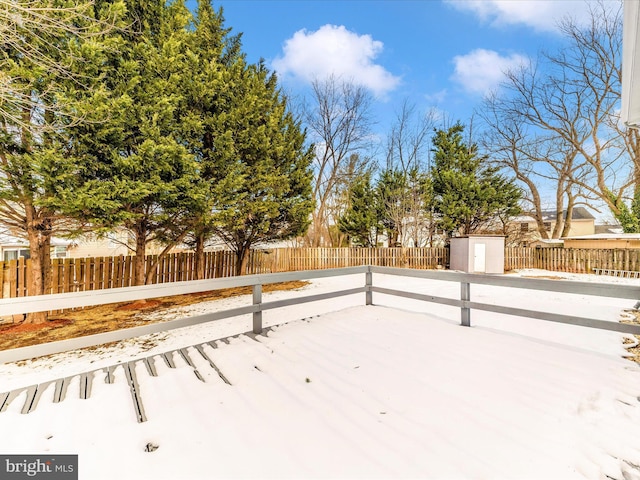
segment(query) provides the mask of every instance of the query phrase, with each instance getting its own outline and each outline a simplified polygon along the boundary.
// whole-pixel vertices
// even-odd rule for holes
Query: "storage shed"
[[[451,239],[450,262],[450,269],[471,273],[504,273],[504,260],[505,236],[489,235],[470,235],[462,237],[455,237]]]

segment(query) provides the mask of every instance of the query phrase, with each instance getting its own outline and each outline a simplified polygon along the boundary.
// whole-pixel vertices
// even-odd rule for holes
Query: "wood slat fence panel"
[[[292,271],[337,268],[365,265],[386,266],[400,268],[429,269],[443,268],[449,263],[448,248],[357,248],[285,248],[252,250],[247,261],[247,274],[273,273]],[[640,271],[640,249],[576,249],[554,248],[505,248],[505,271],[530,268],[580,273],[591,273],[596,269]],[[51,293],[60,293],[132,286],[134,282],[134,256],[129,256],[52,259],[52,284]],[[168,254],[157,263],[151,279],[151,283],[165,283],[196,279],[196,261],[194,252]],[[0,298],[28,296],[27,286],[30,273],[30,260],[20,259],[0,263]],[[204,253],[204,279],[235,276],[236,260],[234,252],[221,250]],[[158,258],[154,256],[148,256],[145,260],[145,268],[151,268]]]

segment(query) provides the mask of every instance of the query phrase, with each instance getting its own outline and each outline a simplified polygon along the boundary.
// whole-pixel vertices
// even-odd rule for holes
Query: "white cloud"
[[[442,104],[446,100],[448,93],[447,89],[442,89],[436,92],[430,93],[424,95],[425,100],[430,104],[438,105]]]
[[[378,96],[383,96],[397,87],[401,79],[393,75],[374,61],[383,49],[383,43],[375,40],[369,35],[359,35],[346,29],[345,26],[325,25],[314,32],[300,30],[285,42],[283,49],[284,56],[274,59],[272,66],[281,75],[291,75],[309,82],[318,79],[324,79],[332,75],[365,87]]]
[[[538,31],[556,31],[559,23],[565,18],[570,17],[580,23],[589,17],[589,4],[595,2],[587,0],[580,1],[572,0],[550,0],[546,1],[534,0],[486,0],[480,1],[458,0],[445,0],[460,11],[473,13],[482,20],[496,26],[524,24]]]
[[[455,69],[451,79],[460,85],[468,92],[478,94],[484,95],[497,88],[504,78],[504,73],[508,70],[515,68],[528,62],[527,57],[517,54],[512,54],[508,56],[502,56],[495,51],[482,49],[476,49],[465,55],[457,56],[453,59]]]

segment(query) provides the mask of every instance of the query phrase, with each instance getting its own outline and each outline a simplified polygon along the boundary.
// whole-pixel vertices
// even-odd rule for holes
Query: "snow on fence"
[[[449,251],[445,248],[280,248],[272,249],[251,250],[245,274],[254,274],[351,267],[363,265],[371,265],[400,268],[433,269],[444,268],[449,262]],[[576,249],[554,248],[509,248],[505,248],[505,271],[532,268],[579,273],[591,273],[597,270],[640,272],[640,249]],[[63,293],[133,286],[133,256],[52,259],[52,284],[51,293]],[[195,253],[184,252],[166,255],[156,263],[157,255],[146,256],[145,268],[147,272],[155,264],[155,272],[151,279],[151,284],[195,280]],[[28,296],[29,273],[28,260],[21,259],[0,263],[0,283],[2,287],[0,298],[8,298]],[[205,254],[204,279],[231,277],[235,274],[236,257],[231,251],[212,251]]]
[[[244,286],[253,286],[252,304],[246,306],[180,319],[26,347],[0,351],[0,363],[16,361],[122,340],[246,314],[253,314],[253,333],[262,333],[262,312],[266,310],[349,295],[365,293],[365,305],[373,305],[373,293],[379,293],[447,305],[460,308],[462,326],[471,326],[471,310],[478,310],[632,334],[640,335],[640,326],[596,319],[524,309],[501,304],[488,304],[472,301],[470,284],[477,284],[493,286],[635,300],[640,299],[640,287],[635,286],[566,281],[560,282],[551,280],[427,270],[422,270],[375,266],[359,266],[336,269],[312,270],[282,273],[249,275],[220,279],[188,281],[133,287],[125,287],[84,292],[53,294],[23,298],[0,299],[0,312],[7,315],[107,304]],[[363,285],[349,289],[267,302],[262,302],[262,285],[288,281],[330,277],[356,274],[364,274]],[[460,298],[451,298],[379,287],[374,284],[374,274],[399,276],[456,282],[460,283]],[[509,296],[501,296],[504,300],[509,301]]]

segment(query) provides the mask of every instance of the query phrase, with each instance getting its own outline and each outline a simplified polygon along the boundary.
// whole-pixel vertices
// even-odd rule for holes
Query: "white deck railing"
[[[121,340],[251,313],[253,317],[253,333],[262,332],[262,311],[342,296],[365,293],[365,305],[373,304],[373,294],[378,293],[454,306],[461,308],[461,325],[471,326],[471,309],[480,310],[632,334],[640,335],[640,326],[601,320],[471,301],[471,284],[556,292],[633,300],[640,300],[640,286],[622,285],[523,278],[506,275],[489,275],[371,266],[360,266],[347,268],[253,275],[220,279],[181,282],[143,286],[5,299],[0,299],[0,316],[92,306],[244,286],[253,287],[252,303],[246,306],[175,320],[31,346],[0,351],[0,363],[12,362]],[[289,281],[349,275],[365,274],[362,286],[336,291],[262,303],[262,285]],[[402,276],[460,283],[460,298],[441,297],[374,286],[372,274]]]

